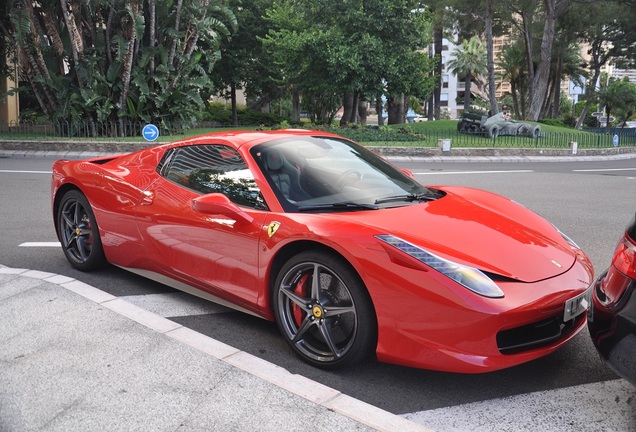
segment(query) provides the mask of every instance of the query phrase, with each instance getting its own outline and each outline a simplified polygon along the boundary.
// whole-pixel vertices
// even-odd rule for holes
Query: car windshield
[[[349,211],[370,210],[407,205],[439,198],[444,193],[426,188],[407,175],[367,149],[349,141],[327,137],[300,136],[292,138],[275,140],[254,147],[251,152],[286,211],[297,212]]]

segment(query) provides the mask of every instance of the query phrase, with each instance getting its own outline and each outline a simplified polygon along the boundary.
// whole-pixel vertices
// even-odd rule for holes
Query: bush
[[[276,114],[263,112],[249,109],[245,107],[239,107],[237,110],[238,125],[247,126],[261,125],[270,127],[278,124],[285,120],[289,121],[289,119],[284,118]],[[232,115],[231,106],[221,103],[209,103],[202,117],[202,121],[216,122],[220,125],[232,125]]]
[[[562,127],[570,127],[572,126],[566,124],[562,119],[558,119],[546,118],[544,119],[539,119],[538,122],[542,124],[553,126]]]

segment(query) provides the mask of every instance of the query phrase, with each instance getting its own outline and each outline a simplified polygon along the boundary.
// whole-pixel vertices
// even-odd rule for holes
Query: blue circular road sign
[[[159,130],[158,129],[155,125],[151,124],[146,124],[142,130],[142,136],[148,141],[154,141],[158,138],[159,134]]]
[[[616,133],[613,137],[613,145],[616,147],[620,146],[619,145],[619,137]]]

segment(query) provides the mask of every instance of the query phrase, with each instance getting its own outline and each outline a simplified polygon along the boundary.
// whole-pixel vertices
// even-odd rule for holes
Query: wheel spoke
[[[293,302],[293,303],[304,311],[308,313],[311,311],[310,306],[310,300],[295,293],[289,286],[284,286],[286,287],[281,287],[281,292]]]
[[[321,266],[317,264],[314,264],[311,289],[311,300],[315,302],[320,303],[320,272]]]
[[[330,318],[348,313],[356,313],[354,306],[325,306],[324,310],[324,314],[325,318]]]
[[[73,220],[70,217],[70,211],[68,212],[63,212],[62,214],[64,222],[64,224],[67,228],[72,230],[73,229],[75,225]]]
[[[301,325],[296,332],[293,337],[292,342],[297,343],[304,340],[304,336],[307,332],[315,323],[315,322],[310,319],[311,315],[307,315],[304,319]]]
[[[83,237],[78,237],[76,242],[77,244],[77,250],[80,255],[83,262],[84,262],[88,259],[88,255],[86,250],[87,246],[86,243],[86,239]]]
[[[318,327],[329,348],[330,351],[334,354],[337,359],[342,355],[342,350],[338,349],[334,341],[330,326],[328,325],[328,321],[323,321]]]
[[[65,244],[64,242],[64,247],[67,249],[69,249],[72,243],[74,242],[75,238],[74,236],[69,234],[70,233],[66,233],[65,237],[64,235]]]
[[[74,226],[79,226],[79,225],[81,221],[81,206],[76,201],[75,206],[74,218],[73,220]]]

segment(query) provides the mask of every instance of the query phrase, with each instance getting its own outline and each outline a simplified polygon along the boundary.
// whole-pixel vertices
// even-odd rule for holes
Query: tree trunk
[[[552,47],[554,39],[556,18],[566,10],[570,4],[572,0],[560,0],[558,5],[559,9],[557,12],[557,0],[544,0],[545,14],[545,23],[541,48],[541,59],[532,83],[533,89],[528,116],[528,120],[536,121],[538,119],[543,102],[543,98],[545,97],[551,62]]]
[[[435,26],[433,31],[434,39],[434,47],[435,55],[438,59],[434,73],[437,80],[433,93],[433,107],[432,111],[434,119],[440,119],[441,111],[441,87],[443,84],[442,73],[443,75],[442,55],[443,47],[443,24],[438,20],[439,24]],[[429,119],[431,119],[430,114],[429,115]]]
[[[292,121],[299,122],[300,120],[300,94],[297,88],[293,87],[292,90]]]
[[[528,95],[532,97],[534,90],[534,74],[535,74],[533,58],[532,59],[533,51],[532,22],[531,18],[524,11],[521,15],[522,19],[524,44],[525,48],[526,68],[528,75]],[[523,96],[524,99],[523,106],[524,119],[526,115],[525,96]]]
[[[152,51],[156,45],[156,0],[148,0],[149,10],[149,49]],[[155,59],[153,54],[149,60],[149,71],[151,75],[155,73]]]
[[[231,85],[231,99],[232,121],[232,125],[234,126],[238,126],[237,104],[236,87],[236,86],[233,82]]]
[[[558,57],[557,66],[556,72],[554,78],[553,94],[552,99],[552,118],[559,118],[560,114],[561,85],[561,77],[563,73],[563,53],[561,52]]]
[[[70,13],[67,0],[60,0],[65,23],[69,33],[70,38],[72,55],[74,64],[73,66],[75,67],[79,66],[80,59],[83,58],[84,52],[84,46],[82,37],[75,20],[74,16]]]
[[[350,116],[348,120],[349,123],[353,124],[357,123],[357,117],[358,103],[360,99],[360,94],[359,92],[355,92],[353,96],[353,100],[351,105]]]
[[[521,119],[522,118],[520,110],[518,92],[516,82],[512,81],[511,82],[511,91],[513,102],[513,109],[515,114],[515,118],[517,119]]]
[[[129,38],[126,51],[124,55],[123,69],[121,78],[122,82],[122,88],[119,101],[119,108],[125,110],[132,73],[134,58],[134,52],[136,37],[135,23],[136,19],[135,15],[138,13],[138,0],[131,0],[130,6],[131,6],[130,14],[128,17],[128,26]],[[123,132],[123,125],[121,121],[120,122],[121,131]]]
[[[358,102],[358,113],[359,123],[364,126],[366,126],[367,120],[368,111],[367,106],[367,101],[366,101],[361,98],[360,98]]]
[[[390,125],[393,124],[398,124],[402,123],[405,115],[404,103],[404,99],[403,95],[395,96],[390,96],[386,99],[388,99],[388,108],[387,106],[388,119],[387,123]]]
[[[376,103],[375,105],[376,109],[378,126],[383,126],[384,124],[384,118],[383,105],[381,96],[376,98]]]
[[[53,14],[46,14],[43,16],[43,20],[47,35],[50,39],[55,51],[56,57],[58,64],[58,70],[61,75],[65,74],[64,46],[56,26],[56,22],[55,18]]]
[[[350,120],[351,114],[352,109],[353,111],[353,102],[354,98],[353,93],[347,92],[343,98],[343,113],[340,122],[340,126],[344,126],[348,124]]]
[[[177,4],[175,14],[175,18],[174,31],[175,35],[171,45],[169,57],[168,64],[174,65],[174,58],[176,54],[177,38],[178,33],[179,35],[180,17],[181,11],[183,3],[183,0],[177,0]]]
[[[270,93],[263,93],[259,98],[249,104],[248,108],[252,110],[261,111],[271,103],[272,99],[272,97]]]
[[[493,35],[493,30],[494,0],[487,0],[486,5],[485,36],[486,40],[487,55],[488,83],[489,91],[488,91],[490,107],[492,115],[499,113],[496,95],[495,72],[494,58]]]
[[[471,100],[471,74],[469,74],[463,79],[465,80],[464,87],[464,112],[467,112],[470,106]]]

